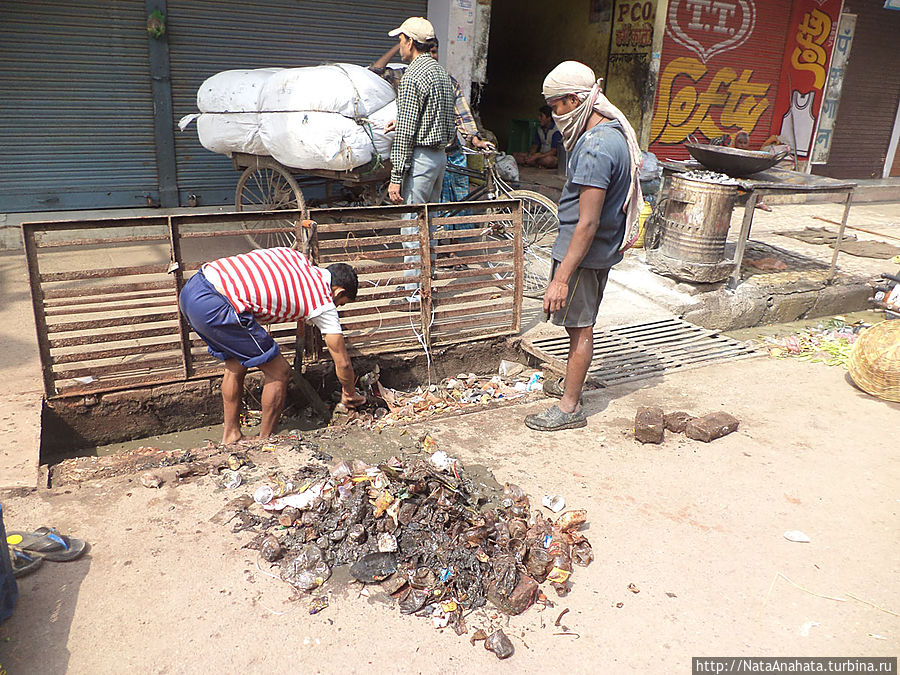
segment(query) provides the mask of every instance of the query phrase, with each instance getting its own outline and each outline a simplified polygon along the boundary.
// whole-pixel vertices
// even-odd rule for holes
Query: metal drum
[[[729,267],[724,264],[725,254],[725,243],[738,190],[736,186],[695,180],[675,175],[667,178],[660,204],[663,209],[658,255],[667,263],[670,271],[674,276],[691,281],[709,282],[723,279],[728,275]]]

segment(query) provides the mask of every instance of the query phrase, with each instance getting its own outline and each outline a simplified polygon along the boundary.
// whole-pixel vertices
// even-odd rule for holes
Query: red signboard
[[[783,58],[781,78],[772,121],[771,133],[780,136],[797,150],[799,157],[806,157],[810,149],[826,82],[835,34],[844,0],[794,0]]]
[[[740,129],[750,134],[752,148],[759,147],[770,135],[773,107],[779,80],[790,8],[790,4],[776,0],[671,0],[669,4],[651,132],[650,150],[662,158],[688,158],[681,144],[691,136],[703,142],[727,134],[733,137]]]

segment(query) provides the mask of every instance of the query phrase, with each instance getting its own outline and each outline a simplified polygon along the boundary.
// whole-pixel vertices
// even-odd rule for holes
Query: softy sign
[[[758,145],[768,137],[781,58],[788,7],[777,1],[731,0],[672,0],[669,5],[651,134],[651,150],[662,157],[682,158],[688,155],[680,145],[691,136],[706,140],[743,130],[751,134],[751,143]],[[773,41],[778,47],[772,50]]]

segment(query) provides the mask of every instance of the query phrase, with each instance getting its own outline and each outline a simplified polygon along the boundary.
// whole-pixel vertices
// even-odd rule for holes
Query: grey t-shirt
[[[579,199],[581,187],[594,187],[607,190],[602,208],[600,223],[591,246],[580,267],[592,269],[603,269],[611,267],[623,259],[623,254],[619,250],[625,235],[626,217],[623,208],[629,190],[631,161],[626,139],[618,120],[598,124],[583,134],[576,143],[568,159],[568,179],[562,191],[559,206],[559,232],[552,251],[552,258],[557,261],[563,261],[579,218]]]

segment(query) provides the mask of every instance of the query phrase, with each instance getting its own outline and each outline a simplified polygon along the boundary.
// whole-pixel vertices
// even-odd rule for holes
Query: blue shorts
[[[281,352],[278,345],[249,311],[239,315],[233,306],[199,271],[184,286],[179,297],[180,308],[193,329],[207,344],[209,353],[218,360],[236,359],[245,367],[249,368],[268,363]]]

